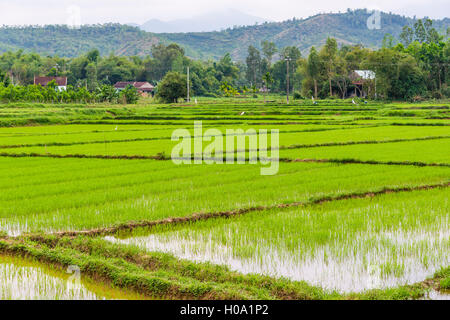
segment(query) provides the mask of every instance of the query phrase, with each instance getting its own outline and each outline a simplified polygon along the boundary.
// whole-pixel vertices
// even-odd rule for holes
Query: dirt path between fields
[[[335,196],[329,196],[302,202],[295,202],[284,204],[278,204],[267,206],[261,206],[245,208],[221,212],[195,213],[190,216],[170,218],[154,221],[148,221],[132,222],[107,228],[103,228],[81,231],[64,231],[51,234],[62,237],[93,236],[91,237],[111,235],[121,231],[131,231],[137,228],[151,228],[156,226],[169,225],[176,225],[217,218],[228,218],[232,217],[260,211],[297,207],[321,204],[336,201],[351,199],[355,199],[372,198],[381,195],[394,193],[407,192],[445,188],[450,187],[450,182],[446,182],[438,184],[417,186],[413,187],[385,188],[377,191],[346,194]]]

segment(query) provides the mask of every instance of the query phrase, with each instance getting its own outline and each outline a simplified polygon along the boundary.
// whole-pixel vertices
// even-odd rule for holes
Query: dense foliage
[[[216,62],[210,61],[205,62],[192,60],[186,57],[183,49],[176,44],[165,45],[160,44],[152,46],[152,55],[143,58],[136,56],[125,57],[112,55],[103,57],[98,49],[94,49],[81,56],[74,58],[63,58],[56,56],[41,56],[35,53],[26,53],[21,50],[14,52],[6,52],[0,56],[0,81],[6,87],[13,85],[27,86],[33,84],[35,76],[67,76],[69,85],[78,90],[83,87],[92,93],[103,86],[110,86],[120,81],[148,81],[156,85],[169,71],[184,74],[189,65],[191,72],[190,81],[194,95],[211,96],[219,95],[221,83],[227,81],[237,84],[241,83],[240,76],[245,67],[233,62],[230,55],[226,54],[223,58]]]
[[[306,97],[316,96],[322,98],[334,96],[345,97],[348,92],[362,90],[357,87],[349,76],[355,70],[372,70],[376,75],[376,79],[369,79],[363,83],[363,88],[370,98],[378,97],[385,99],[421,99],[450,97],[449,85],[450,81],[449,69],[450,63],[450,39],[440,35],[432,26],[431,20],[423,21],[419,20],[412,29],[405,28],[397,44],[394,37],[386,37],[385,45],[382,49],[374,51],[360,46],[342,46],[338,48],[336,40],[329,38],[320,51],[313,47],[308,58],[298,60],[298,72],[302,82],[302,94]]]
[[[186,83],[187,83],[186,77],[176,72],[169,72],[160,83],[158,87],[158,95],[164,102],[168,103],[177,102],[181,97],[186,97],[187,93],[187,87]]]
[[[85,87],[74,88],[73,86],[68,86],[66,90],[58,90],[56,83],[53,81],[45,87],[38,85],[16,86],[10,84],[7,86],[0,82],[0,102],[29,102],[52,103],[79,103],[102,102],[116,103],[118,102],[132,104],[136,103],[138,101],[139,95],[137,91],[134,87],[130,86],[119,92],[112,86],[104,85],[92,91],[87,90]]]
[[[249,45],[245,63],[233,61],[231,54],[227,53],[217,61],[201,61],[188,58],[184,49],[178,44],[154,44],[151,48],[151,54],[144,57],[132,56],[101,55],[101,50],[95,49],[75,58],[62,58],[58,56],[45,56],[20,50],[16,52],[8,51],[0,56],[0,98],[4,101],[68,101],[72,102],[93,101],[137,101],[137,93],[126,90],[119,96],[113,96],[111,86],[120,81],[146,81],[158,85],[159,97],[166,102],[173,102],[186,95],[186,78],[181,76],[190,68],[190,87],[193,96],[235,96],[268,91],[285,94],[287,89],[297,98],[346,98],[356,95],[369,98],[418,100],[432,98],[444,98],[450,96],[449,82],[450,40],[435,29],[431,20],[418,20],[413,27],[406,26],[397,38],[386,34],[383,48],[374,50],[358,45],[340,45],[334,38],[328,38],[324,46],[319,49],[312,47],[307,57],[303,57],[297,46],[278,48],[274,42],[264,41],[257,47]],[[48,88],[40,88],[32,86],[35,75],[44,76],[67,76],[70,87],[66,92],[49,92]],[[354,81],[354,70],[372,70],[377,78]],[[166,80],[160,83],[166,75],[170,75]],[[173,90],[169,87],[180,87]]]

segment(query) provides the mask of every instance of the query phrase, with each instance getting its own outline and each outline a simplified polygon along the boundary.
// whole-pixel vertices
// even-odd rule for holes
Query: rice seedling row
[[[197,105],[77,105],[9,104],[0,106],[0,298],[90,298],[279,299],[416,299],[442,295],[450,286],[449,254],[450,248],[448,187],[450,182],[450,151],[448,108],[446,104],[391,104],[371,103],[355,107],[352,102],[321,101],[318,106],[306,100],[287,106],[248,99],[201,99]],[[168,160],[176,141],[170,141],[174,129],[187,129],[193,135],[193,120],[203,120],[203,130],[213,129],[280,129],[280,162],[278,175],[261,176],[261,165],[176,165]],[[101,286],[86,286],[76,292],[68,288],[65,277],[50,271],[55,268],[63,273],[69,265],[77,265],[85,276]],[[244,152],[235,154],[249,156],[250,145],[246,143]],[[29,286],[19,285],[25,278]]]
[[[427,138],[446,138],[450,131],[445,127],[420,128],[400,127],[377,127],[373,128],[340,129],[329,131],[297,132],[280,132],[280,145],[285,149],[302,147],[302,150],[286,150],[280,154],[285,158],[301,158],[306,159],[310,158],[327,159],[336,158],[334,154],[339,155],[337,158],[350,158],[364,160],[406,160],[426,162],[447,162],[448,140],[436,141],[418,142],[423,148],[427,142],[432,151],[428,154],[416,154],[413,150],[407,151],[409,145],[405,143],[389,143],[375,147],[365,146],[368,151],[364,153],[365,157],[359,158],[360,152],[357,146],[347,147],[333,147],[308,149],[303,147],[315,147],[321,144],[338,145],[345,143],[352,144],[359,143],[367,143],[368,138],[374,141],[387,142],[388,138],[400,141]],[[70,145],[56,146],[44,146],[1,149],[2,154],[32,154],[71,155],[80,155],[133,156],[156,156],[160,154],[170,155],[173,148],[178,142],[169,140],[169,136],[162,138],[135,138],[131,141],[127,140],[120,142],[99,141],[87,143],[67,143]],[[383,153],[382,157],[367,158],[373,153]],[[392,152],[398,145],[399,155],[392,156]],[[412,147],[417,147],[414,143],[410,142]],[[249,144],[248,137],[245,144]],[[209,145],[205,143],[203,147]]]
[[[352,292],[378,288],[385,288],[416,283],[450,263],[450,226],[448,189],[389,194],[372,199],[351,199],[304,207],[272,211],[256,212],[225,220],[206,220],[187,225],[154,227],[148,236],[146,229],[133,232],[132,236],[106,237],[111,242],[138,246],[150,251],[163,251],[184,259],[226,265],[235,271],[266,274],[276,277],[286,277],[292,280],[304,281],[320,287],[341,292]]]
[[[370,191],[387,186],[399,186],[440,183],[448,180],[450,168],[427,168],[353,165],[321,164],[287,164],[280,166],[280,175],[269,177],[260,175],[259,166],[252,165],[230,166],[217,165],[209,166],[176,166],[170,162],[152,161],[125,161],[129,167],[140,169],[126,173],[120,160],[108,160],[109,166],[103,169],[85,167],[82,173],[76,170],[66,171],[69,164],[68,159],[50,160],[55,166],[63,168],[62,172],[45,175],[45,170],[37,169],[42,175],[30,171],[27,185],[19,184],[3,190],[0,212],[0,226],[9,233],[44,231],[76,230],[102,227],[139,220],[156,220],[164,218],[183,216],[198,212],[225,211],[243,207],[300,201],[316,196],[332,195],[362,191]],[[72,159],[75,169],[87,162],[101,163],[103,160]],[[119,166],[110,166],[113,161]],[[62,179],[55,180],[54,174]],[[12,164],[18,159],[10,159]],[[32,159],[20,159],[25,162]],[[40,188],[35,187],[36,182]]]

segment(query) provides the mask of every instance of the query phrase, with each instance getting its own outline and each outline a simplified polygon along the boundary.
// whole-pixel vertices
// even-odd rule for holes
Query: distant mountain
[[[192,18],[180,19],[166,22],[156,19],[150,20],[140,26],[141,29],[148,32],[157,33],[176,33],[201,32],[220,31],[220,30],[235,26],[242,26],[253,25],[256,23],[262,23],[268,21],[267,19],[256,17],[236,10],[230,9],[222,11],[210,13],[193,17]]]
[[[368,18],[373,14],[363,9],[340,13],[320,14],[304,19],[294,19],[282,22],[265,22],[261,24],[242,27],[228,28],[226,30],[209,32],[171,33],[152,33],[143,31],[136,27],[114,24],[83,26],[79,29],[71,29],[66,26],[24,27],[0,27],[0,52],[22,49],[43,54],[57,55],[70,57],[77,56],[93,48],[98,48],[103,56],[113,52],[119,55],[145,55],[150,54],[152,45],[162,42],[167,44],[174,42],[184,47],[187,55],[197,59],[220,59],[225,53],[230,53],[235,61],[244,61],[247,54],[247,49],[250,44],[259,48],[262,40],[271,40],[280,48],[287,46],[297,46],[304,54],[313,46],[322,46],[328,37],[335,37],[340,44],[361,44],[366,47],[373,48],[381,47],[383,38],[388,32],[397,38],[405,25],[413,26],[415,19],[393,14],[382,13],[380,29],[369,29],[367,25]],[[450,24],[450,18],[439,20],[434,20],[434,27],[444,35]]]
[[[287,46],[297,46],[304,54],[313,46],[319,47],[325,44],[327,37],[335,37],[339,44],[361,44],[366,47],[373,48],[381,48],[384,36],[388,33],[397,38],[405,25],[413,26],[415,19],[389,13],[381,13],[380,29],[368,28],[368,21],[373,13],[365,9],[349,10],[344,13],[319,14],[305,19],[294,19],[282,22],[275,22],[237,28],[231,28],[219,32],[189,33],[183,34],[179,33],[163,34],[158,35],[169,41],[178,43],[184,47],[190,56],[204,59],[209,58],[217,59],[229,52],[235,60],[244,60],[247,54],[247,46],[252,45],[259,48],[262,40],[272,41],[280,48]],[[434,27],[442,34],[446,34],[446,30],[450,25],[450,19],[446,18],[442,20],[434,20]]]

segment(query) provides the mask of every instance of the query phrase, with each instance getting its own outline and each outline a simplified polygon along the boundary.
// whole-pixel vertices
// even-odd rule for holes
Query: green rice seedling
[[[327,299],[404,299],[433,297],[434,290],[427,297],[421,282],[434,274],[426,283],[437,290],[448,287],[449,245],[448,186],[450,175],[448,105],[433,103],[412,104],[371,102],[363,106],[353,106],[351,101],[323,101],[317,106],[305,100],[291,105],[264,104],[262,99],[200,99],[197,105],[163,105],[156,103],[128,106],[105,104],[85,105],[35,104],[30,103],[0,104],[0,247],[4,253],[38,258],[41,263],[24,264],[3,258],[0,269],[0,297],[69,299],[128,298],[127,290],[141,289],[146,297],[160,298]],[[279,129],[282,162],[277,176],[260,176],[261,165],[175,165],[169,158],[176,141],[171,141],[172,131],[185,128],[192,134],[194,120],[203,120],[203,130],[217,129],[224,133],[226,129]],[[68,263],[78,265],[93,278],[121,288],[118,295],[111,295],[111,288],[84,283],[86,291],[67,291],[64,275],[49,272],[52,267],[66,267]],[[18,285],[17,278],[30,280],[23,286]],[[85,236],[73,237],[79,230],[86,230]],[[40,265],[44,261],[51,264],[50,269]],[[108,234],[108,242],[97,237]],[[186,259],[180,260],[160,251]],[[312,162],[294,162],[297,158]],[[146,225],[151,229],[134,229]]]
[[[207,261],[228,266],[234,270],[246,273],[256,273],[278,277],[287,277],[293,280],[304,280],[314,285],[342,292],[350,292],[386,288],[415,283],[422,281],[443,266],[448,266],[450,262],[449,204],[448,190],[436,190],[384,195],[373,199],[345,200],[295,209],[257,212],[228,220],[215,219],[177,227],[166,226],[152,229],[150,235],[145,235],[145,230],[135,231],[132,237],[123,238],[107,237],[112,242],[136,245],[146,250],[169,252],[181,258],[197,261]]]
[[[417,162],[430,163],[437,163],[450,164],[450,139],[436,139],[438,140],[416,141],[367,145],[337,146],[315,148],[307,148],[295,150],[282,150],[279,156],[294,159],[298,158],[303,159],[334,159],[344,161],[348,159],[355,159],[365,161],[372,161],[387,162],[391,161],[411,163]]]
[[[257,206],[289,203],[317,198],[380,190],[385,187],[410,186],[448,182],[449,168],[426,168],[387,166],[287,163],[281,165],[279,174],[274,176],[261,176],[259,165],[213,165],[209,166],[189,165],[176,166],[169,161],[63,159],[17,159],[1,158],[0,163],[0,228],[12,234],[27,232],[77,230],[111,226],[134,221],[154,221],[168,218],[189,216],[195,213],[220,212]]]
[[[0,255],[0,300],[96,300],[104,298],[90,291],[82,284],[71,280],[66,275],[66,278],[54,276],[47,273],[41,268],[36,266],[24,265],[25,263],[19,259],[3,258]]]
[[[174,147],[179,142],[171,141],[171,135],[176,127],[166,130],[142,126],[138,129],[128,129],[122,125],[118,131],[117,126],[109,131],[102,129],[97,132],[51,135],[24,136],[20,135],[12,137],[10,135],[0,136],[0,151],[13,154],[30,153],[60,155],[132,155],[155,156],[159,153],[170,155]],[[281,128],[279,145],[284,149],[291,149],[283,152],[284,157],[291,157],[304,154],[305,157],[315,157],[315,154],[332,154],[334,149],[330,149],[333,144],[347,144],[351,143],[362,144],[368,142],[386,142],[397,139],[399,144],[403,139],[412,140],[430,137],[441,138],[450,137],[449,130],[445,127],[418,127],[385,126],[360,128],[350,127],[344,128],[331,126],[327,127],[319,126],[298,125]],[[336,157],[349,155],[350,156],[359,151],[355,145],[356,152],[352,152],[345,149],[340,154],[340,149],[336,149]],[[225,134],[227,129],[236,129],[236,126],[216,126],[214,128]],[[262,129],[272,129],[277,127],[268,125],[253,129],[257,132]],[[325,149],[307,149],[315,146],[319,147],[325,144],[331,145]],[[244,131],[252,126],[239,126]],[[193,135],[193,123],[188,128]],[[204,132],[212,127],[205,125]],[[203,146],[204,148],[209,144],[205,142]]]

